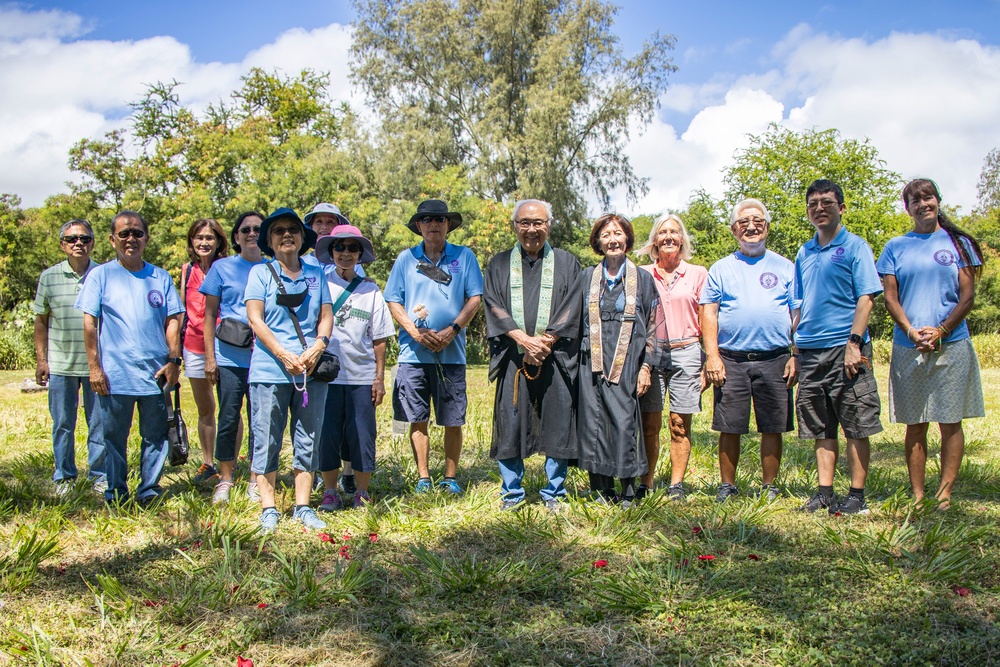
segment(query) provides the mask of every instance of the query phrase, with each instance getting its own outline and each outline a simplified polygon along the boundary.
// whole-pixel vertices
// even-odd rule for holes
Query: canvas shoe
[[[420,478],[415,486],[415,493],[426,493],[431,491],[432,487],[431,478]]]
[[[212,504],[216,505],[228,503],[233,485],[232,481],[221,480],[215,487],[212,499]]]
[[[260,517],[260,527],[263,533],[272,533],[276,529],[280,516],[275,507],[270,507],[263,510]]]
[[[722,483],[719,488],[717,493],[716,502],[722,503],[733,497],[739,495],[738,489],[735,485],[727,483]]]
[[[308,506],[303,506],[296,509],[293,513],[292,519],[302,524],[308,529],[315,530],[325,529],[328,525],[318,517],[314,509]]]
[[[331,512],[342,510],[344,507],[343,502],[339,494],[336,490],[332,490],[326,489],[323,494],[322,501],[319,507],[320,511]]]
[[[368,506],[372,502],[369,493],[364,490],[356,490],[353,496],[353,509],[362,509]]]
[[[92,482],[92,491],[96,494],[103,495],[108,488],[107,480],[104,476],[95,478]]]
[[[768,502],[772,502],[779,498],[781,494],[781,492],[777,485],[773,484],[766,484],[762,486],[759,496],[767,496]]]
[[[799,509],[800,512],[813,513],[819,510],[833,507],[836,503],[836,496],[833,494],[827,496],[818,491]]]
[[[260,495],[257,483],[256,481],[250,481],[247,488],[247,496],[251,502],[257,503],[260,502]]]
[[[55,487],[54,491],[56,496],[63,497],[70,493],[74,488],[76,480],[74,479],[64,479],[55,483]]]
[[[828,509],[829,514],[833,516],[858,514],[865,515],[869,514],[869,509],[863,496],[849,493],[846,497]]]
[[[525,504],[523,498],[518,499],[504,499],[501,504],[500,511],[506,512],[518,510]]]
[[[565,503],[556,498],[551,498],[545,501],[545,506],[547,510],[551,513],[555,513],[561,511]]]

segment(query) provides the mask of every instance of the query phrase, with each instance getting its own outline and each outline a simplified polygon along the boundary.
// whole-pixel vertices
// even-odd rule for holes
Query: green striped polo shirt
[[[75,274],[68,261],[64,261],[45,270],[40,276],[34,303],[34,313],[48,316],[48,362],[50,374],[79,377],[88,377],[90,373],[85,352],[82,311],[75,309],[74,304],[87,276],[98,264],[91,260],[86,272],[82,275]]]

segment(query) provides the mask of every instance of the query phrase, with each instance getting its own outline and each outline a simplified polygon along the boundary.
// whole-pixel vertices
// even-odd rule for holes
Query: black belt
[[[783,355],[787,355],[789,352],[788,348],[780,348],[769,351],[753,351],[745,352],[720,349],[720,355],[736,360],[745,361],[763,361],[777,358]]]

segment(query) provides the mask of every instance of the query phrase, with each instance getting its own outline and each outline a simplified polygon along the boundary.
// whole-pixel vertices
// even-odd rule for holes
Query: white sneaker
[[[251,501],[256,503],[260,501],[260,495],[256,481],[251,481],[248,485],[247,492],[247,496]]]
[[[228,503],[230,497],[230,493],[234,482],[222,480],[216,484],[212,499],[212,504],[215,505]]]
[[[92,489],[95,493],[103,495],[108,489],[108,484],[106,478],[102,477],[94,481],[92,485]]]

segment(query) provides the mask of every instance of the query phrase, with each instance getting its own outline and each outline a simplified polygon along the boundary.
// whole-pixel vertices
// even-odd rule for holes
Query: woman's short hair
[[[621,227],[625,234],[626,238],[626,252],[631,251],[634,246],[635,236],[633,226],[627,217],[614,213],[609,213],[601,216],[595,220],[593,228],[589,238],[590,245],[596,254],[603,256],[604,254],[600,242],[600,237],[603,230],[608,224],[616,223]]]
[[[222,228],[216,220],[208,218],[202,218],[194,222],[189,228],[187,236],[187,252],[189,257],[192,262],[199,262],[200,258],[195,251],[193,245],[193,239],[203,228],[209,227],[215,236],[217,241],[217,246],[215,254],[212,258],[213,263],[216,259],[224,257],[228,255],[229,243]]]
[[[648,242],[637,251],[636,255],[649,255],[654,262],[658,261],[659,250],[656,240],[661,229],[667,222],[672,221],[676,222],[681,232],[681,259],[686,260],[692,256],[693,252],[690,236],[681,218],[676,214],[671,213],[663,215],[656,219],[652,226],[650,233]]]
[[[256,211],[247,211],[240,214],[237,218],[232,228],[230,237],[232,247],[236,253],[240,253],[242,249],[236,239],[239,230],[242,226],[245,220],[250,217],[256,217],[263,222],[265,216]]]
[[[758,208],[763,214],[765,220],[769,225],[772,218],[766,206],[761,200],[754,198],[746,198],[736,204],[733,209],[731,217],[731,226],[735,224],[743,210],[750,208]]]

